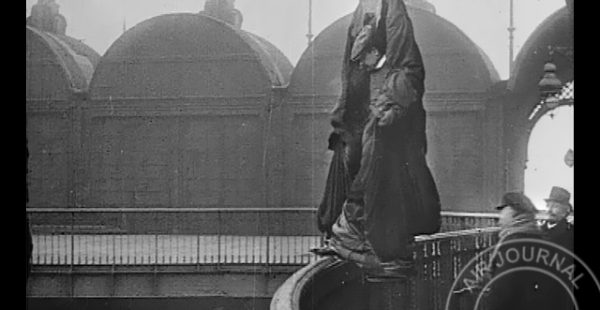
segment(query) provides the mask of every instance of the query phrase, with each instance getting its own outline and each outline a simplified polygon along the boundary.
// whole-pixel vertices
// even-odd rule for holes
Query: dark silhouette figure
[[[334,252],[342,257],[366,266],[380,266],[388,262],[406,262],[412,260],[412,251],[409,246],[415,235],[436,233],[440,227],[440,204],[438,191],[425,159],[427,148],[425,129],[425,112],[422,101],[425,73],[420,52],[414,37],[412,24],[403,1],[393,0],[361,0],[349,28],[342,68],[342,95],[332,112],[331,121],[333,131],[329,139],[329,147],[334,153],[327,181],[326,191],[319,209],[318,223],[321,230],[330,236],[328,248],[316,253]]]

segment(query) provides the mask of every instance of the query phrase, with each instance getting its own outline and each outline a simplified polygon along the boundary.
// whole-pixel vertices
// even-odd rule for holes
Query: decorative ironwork
[[[559,91],[551,95],[546,98],[542,98],[538,104],[534,108],[530,114],[528,119],[531,120],[537,119],[542,115],[549,111],[558,107],[558,106],[573,105],[574,103],[574,80],[563,85]]]

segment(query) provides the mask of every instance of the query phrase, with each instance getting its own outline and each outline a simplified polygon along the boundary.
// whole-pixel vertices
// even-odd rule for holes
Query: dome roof
[[[264,39],[235,28],[221,21],[202,14],[180,13],[157,16],[147,20],[130,29],[117,39],[102,58],[91,83],[91,94],[95,98],[199,97],[264,95],[273,86],[287,84],[292,65],[282,53]]]
[[[543,75],[544,64],[549,58],[548,46],[573,48],[573,36],[571,30],[571,21],[567,7],[563,7],[551,15],[542,22],[529,37],[517,55],[508,85],[508,88],[514,92],[529,91],[538,91],[537,85]],[[559,53],[555,53],[553,57],[553,61],[557,68],[556,76],[564,83],[573,79],[573,62]]]
[[[67,44],[73,51],[79,55],[86,57],[92,64],[95,68],[100,60],[101,56],[97,52],[87,45],[81,40],[76,39],[65,35],[56,34],[54,35]],[[89,78],[91,79],[91,75]]]
[[[409,13],[414,25],[416,39],[421,50],[426,72],[425,84],[427,92],[456,92],[485,91],[494,83],[500,80],[497,72],[486,54],[459,29],[451,23],[428,10],[409,7]],[[348,28],[352,18],[352,13],[333,23],[318,35],[313,43],[315,51],[315,70],[314,82],[316,95],[339,95],[341,87],[341,68]],[[294,94],[311,94],[311,65],[312,59],[311,46],[303,54],[293,72],[290,84],[290,92]]]
[[[275,67],[271,69],[276,70],[281,84],[288,84],[293,70],[293,66],[287,57],[276,47],[271,43],[265,39],[257,35],[248,32],[244,32],[248,35],[267,53],[263,53],[260,55],[269,55],[272,62],[267,62]]]
[[[27,98],[48,99],[67,99],[70,93],[87,91],[96,65],[100,57],[94,50],[80,41],[67,36],[42,31],[26,25],[26,72],[27,76],[26,87]]]

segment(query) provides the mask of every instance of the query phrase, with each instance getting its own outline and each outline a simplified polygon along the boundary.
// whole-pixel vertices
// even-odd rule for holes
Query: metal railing
[[[322,236],[316,228],[316,209],[312,208],[34,208],[27,209],[33,233],[33,265],[218,265],[222,264],[271,265],[305,265],[314,261],[318,258],[309,252],[309,248],[322,245]],[[496,214],[442,212],[442,232],[494,226],[497,218]]]
[[[234,209],[213,208],[183,209],[160,208],[144,209],[124,209],[98,208],[92,209],[40,208],[27,210],[32,228],[34,248],[32,256],[34,265],[210,265],[230,264],[305,265],[317,258],[307,250],[322,243],[322,238],[318,232],[305,229],[304,233],[283,220],[302,219],[295,224],[302,225],[303,219],[309,222],[315,210],[303,209],[276,209],[256,208]]]
[[[409,309],[444,309],[451,285],[465,266],[475,257],[479,261],[489,261],[489,253],[481,254],[488,248],[497,243],[500,227],[488,227],[442,233],[429,236],[417,237],[415,250],[416,258],[416,273],[415,280],[411,282],[410,292],[414,292],[414,300],[411,300]],[[470,302],[470,300],[462,300],[458,302]]]
[[[496,213],[481,213],[459,212],[452,212],[442,211],[442,219],[441,228],[440,232],[446,232],[464,230],[478,228],[495,227],[497,223],[499,215]]]
[[[449,292],[453,282],[464,267],[476,256],[480,260],[488,260],[490,255],[478,255],[497,242],[499,227],[489,227],[436,234],[428,236],[420,236],[416,238],[414,247],[415,263],[415,272],[408,275],[408,280],[399,282],[398,286],[388,285],[392,290],[383,291],[384,283],[372,283],[364,280],[369,277],[350,263],[329,258],[319,260],[299,270],[286,281],[275,293],[271,305],[271,310],[297,310],[318,308],[323,309],[338,309],[339,304],[358,295],[357,303],[345,304],[346,310],[371,308],[366,304],[369,300],[387,299],[383,295],[390,294],[401,297],[390,303],[386,309],[444,309]],[[468,307],[471,301],[467,298],[458,298],[458,309],[473,309]]]

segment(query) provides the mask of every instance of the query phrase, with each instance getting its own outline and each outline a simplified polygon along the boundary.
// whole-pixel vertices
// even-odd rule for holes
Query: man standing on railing
[[[340,100],[332,112],[331,123],[334,129],[329,139],[329,148],[334,151],[325,194],[319,209],[319,227],[331,237],[326,248],[314,250],[318,254],[335,254],[364,266],[378,268],[386,265],[392,270],[412,266],[412,251],[410,247],[415,235],[437,233],[440,227],[440,204],[438,191],[425,159],[426,152],[425,113],[422,102],[425,74],[421,55],[414,37],[412,25],[403,0],[361,0],[349,28],[342,72],[342,92]]]

